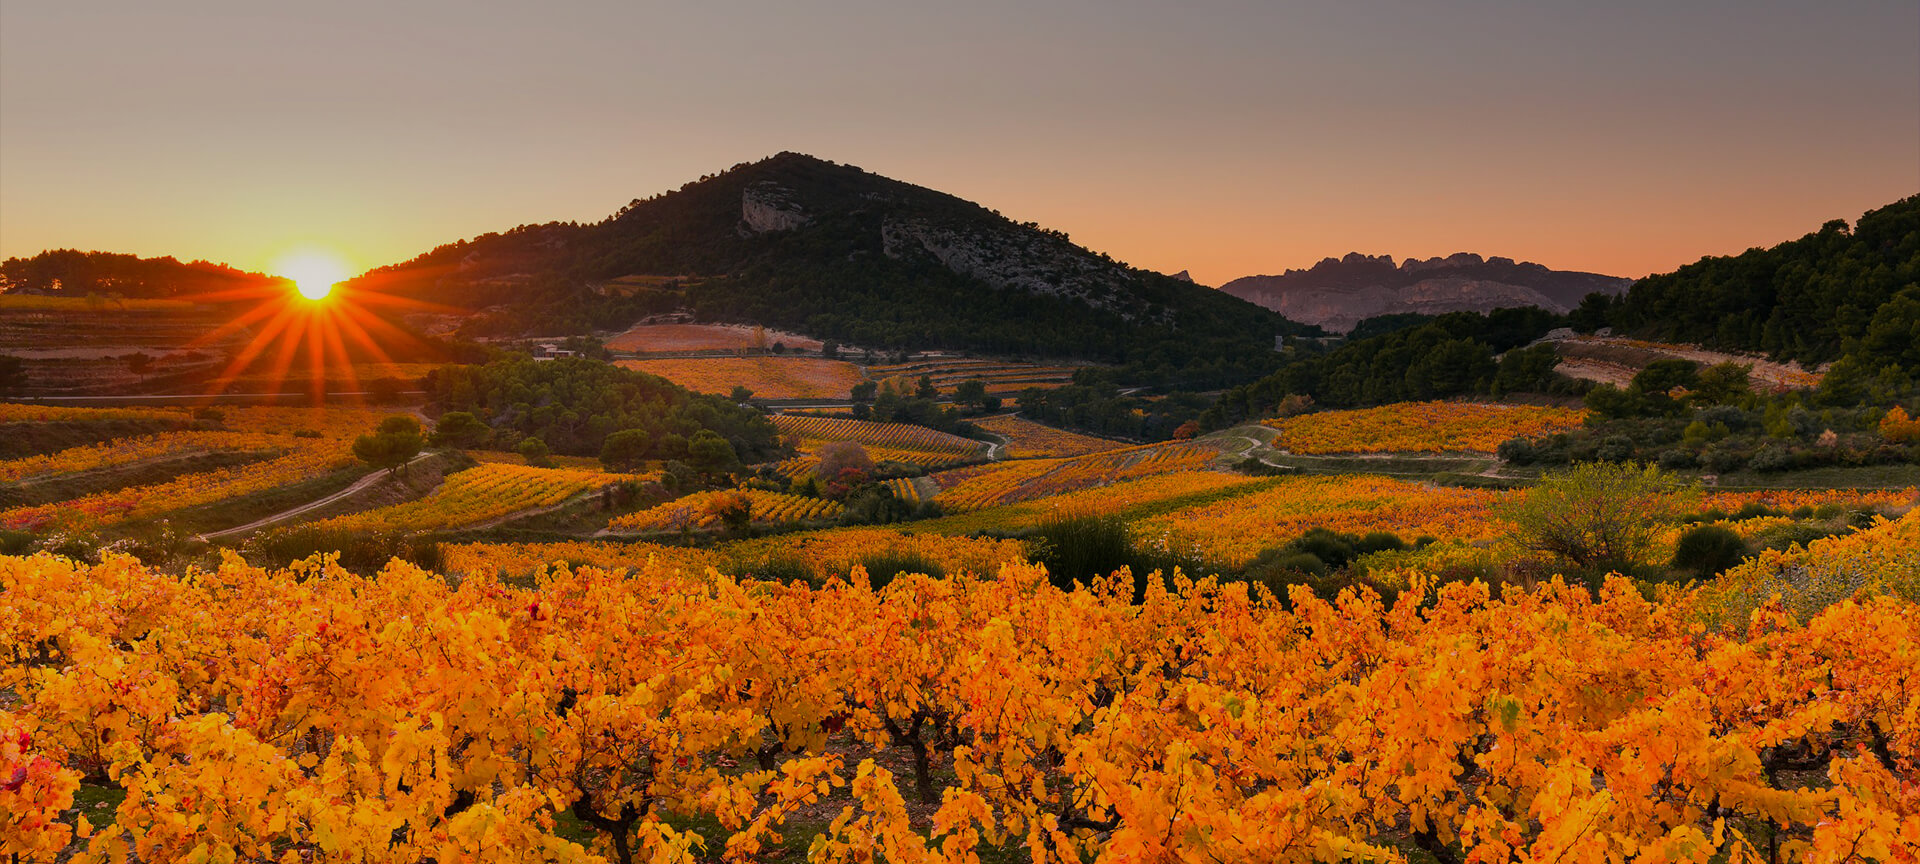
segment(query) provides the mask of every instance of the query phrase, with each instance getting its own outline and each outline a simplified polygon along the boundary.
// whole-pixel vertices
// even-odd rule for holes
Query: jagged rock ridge
[[[1353,252],[1341,258],[1327,258],[1308,269],[1290,269],[1279,275],[1243,277],[1224,284],[1219,290],[1276,311],[1290,319],[1340,332],[1351,330],[1360,320],[1380,315],[1402,313],[1438,314],[1455,311],[1488,311],[1498,308],[1532,306],[1566,313],[1590,293],[1620,294],[1633,280],[1586,272],[1554,270],[1538,264],[1463,252],[1429,259],[1411,259],[1397,263],[1391,255],[1371,256]]]

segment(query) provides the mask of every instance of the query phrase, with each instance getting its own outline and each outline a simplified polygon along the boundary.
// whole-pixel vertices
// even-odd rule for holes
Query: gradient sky
[[[227,2],[0,0],[0,256],[71,247],[217,260],[256,270],[303,246],[334,250],[356,270],[406,259],[435,245],[528,222],[601,219],[624,203],[780,150],[797,150],[966,197],[1142,267],[1191,273],[1208,285],[1354,251],[1423,257],[1467,250],[1631,277],[1786,239],[1920,191],[1920,5],[1911,0],[1507,2],[868,2]]]

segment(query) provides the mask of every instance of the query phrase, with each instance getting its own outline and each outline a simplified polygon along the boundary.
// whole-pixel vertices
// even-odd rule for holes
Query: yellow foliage
[[[496,463],[485,463],[447,476],[442,485],[423,498],[355,514],[332,518],[318,523],[321,527],[340,530],[382,530],[411,531],[472,526],[531,510],[556,506],[577,495],[632,477],[601,472]]]
[[[850,363],[822,358],[775,356],[717,357],[618,360],[615,365],[662,377],[696,392],[726,395],[736,386],[747,386],[757,397],[771,399],[844,399],[863,378],[859,368]]]
[[[1138,532],[1169,550],[1233,566],[1250,560],[1266,547],[1282,545],[1314,527],[1355,534],[1388,530],[1409,541],[1423,535],[1446,539],[1487,540],[1504,533],[1489,511],[1510,494],[1488,490],[1433,486],[1370,475],[1346,475],[1289,478],[1255,493],[1197,507],[1174,511],[1139,524]]]
[[[622,532],[641,532],[713,529],[722,523],[717,506],[735,496],[743,497],[749,503],[752,522],[762,524],[821,521],[838,517],[843,510],[841,505],[831,500],[751,489],[738,491],[728,490],[694,493],[647,510],[616,517],[608,526],[610,530]]]
[[[1463,849],[1465,860],[1754,860],[1772,837],[1793,860],[1908,860],[1920,837],[1920,803],[1910,773],[1920,753],[1912,670],[1920,663],[1920,607],[1897,597],[1837,602],[1801,622],[1770,605],[1735,632],[1698,627],[1689,601],[1655,602],[1617,578],[1597,593],[1556,582],[1498,595],[1478,581],[1428,591],[1418,576],[1391,608],[1367,592],[1326,600],[1296,587],[1284,604],[1236,586],[1177,579],[1135,601],[1129,582],[1060,591],[1035,566],[1009,563],[990,578],[897,577],[882,589],[834,580],[816,589],[665,569],[545,568],[531,587],[445,578],[397,562],[370,578],[319,560],[268,572],[231,558],[214,571],[161,572],[119,555],[91,567],[46,555],[0,561],[0,850],[26,860],[121,861],[312,860],[608,862],[622,844],[638,861],[755,860],[784,832],[803,831],[813,861],[974,862],[988,844],[1042,861],[1394,862],[1408,832]],[[79,777],[105,775],[127,792],[119,806],[65,822]],[[918,746],[938,769],[922,792],[910,766],[896,774],[865,753],[850,767],[838,753]],[[585,847],[561,834],[560,813],[587,814],[596,837]],[[1776,770],[1782,757],[1825,762],[1821,783]],[[1912,525],[1889,523],[1876,539],[1913,548]],[[804,809],[829,814],[830,824],[790,825]]]
[[[1889,442],[1911,444],[1920,443],[1920,418],[1910,417],[1903,406],[1895,406],[1883,418],[1878,427],[1882,438]]]
[[[1002,415],[973,421],[975,425],[1006,440],[1005,458],[1053,458],[1077,456],[1125,447],[1121,442],[1071,432],[1023,419],[1015,415]]]
[[[1274,446],[1296,453],[1493,451],[1500,443],[1515,437],[1538,437],[1579,426],[1586,416],[1583,409],[1497,404],[1438,401],[1394,404],[1354,410],[1324,411],[1265,421],[1265,425],[1281,432]]]

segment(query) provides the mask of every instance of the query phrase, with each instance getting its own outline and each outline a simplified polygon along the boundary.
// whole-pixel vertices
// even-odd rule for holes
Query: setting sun
[[[323,253],[308,252],[290,256],[282,260],[276,267],[278,274],[294,281],[300,294],[310,300],[319,300],[328,296],[336,283],[349,277],[348,270],[338,259]]]

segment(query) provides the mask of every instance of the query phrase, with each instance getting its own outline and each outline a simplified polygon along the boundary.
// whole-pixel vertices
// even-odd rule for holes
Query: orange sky
[[[912,4],[826,0],[815,4],[553,3],[521,8],[465,3],[9,3],[0,7],[0,255],[73,247],[211,259],[259,270],[300,249],[331,249],[356,270],[405,259],[434,245],[527,222],[601,219],[625,202],[779,150],[798,150],[966,197],[1142,267],[1191,273],[1209,285],[1355,251],[1425,257],[1465,250],[1630,276],[1786,239],[1920,190],[1920,5],[1902,2],[1615,2],[1604,4],[1517,2],[1105,2]]]

